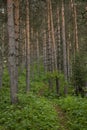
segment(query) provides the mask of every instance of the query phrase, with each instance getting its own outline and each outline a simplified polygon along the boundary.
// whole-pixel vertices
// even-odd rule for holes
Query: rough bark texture
[[[16,58],[15,43],[15,34],[14,25],[13,10],[13,0],[7,0],[7,4],[8,18],[8,30],[9,44],[9,55],[8,59],[9,65],[10,79],[11,94],[11,103],[17,103],[17,91],[16,76]]]
[[[15,23],[14,21],[15,25],[15,44],[16,58],[16,78],[15,76],[16,80],[16,87],[18,84],[18,65],[19,59],[18,61],[19,57],[19,50],[18,52],[19,48],[19,0],[15,0],[17,1],[14,1],[14,17],[15,21],[14,19]]]

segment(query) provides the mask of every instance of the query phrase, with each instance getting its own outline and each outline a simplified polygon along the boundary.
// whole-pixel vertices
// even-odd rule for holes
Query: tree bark
[[[76,6],[74,0],[71,0],[71,4],[72,14],[73,22],[74,28],[73,26],[74,30],[74,40],[73,38],[74,42],[74,48],[73,46],[74,53],[74,57],[75,59],[76,50],[78,53],[79,49],[79,44],[78,37],[78,33],[77,20],[77,15]]]
[[[46,37],[46,29],[44,29],[43,32],[44,37],[43,38],[43,54],[44,66],[45,72],[47,72],[47,54],[46,50],[47,50]]]
[[[51,46],[51,32],[50,19],[50,0],[47,0],[47,5],[48,19],[48,32],[47,37],[48,35],[48,39],[47,43],[48,41],[47,50],[47,67],[49,72],[52,72],[52,67],[53,69],[52,64],[53,66],[52,61],[52,57],[51,53],[52,55]]]
[[[30,23],[29,10],[29,2],[30,1],[26,0],[26,91],[29,92],[30,88]]]
[[[77,20],[77,14],[76,9],[76,5],[74,3],[74,14],[75,26],[75,45],[77,53],[79,50],[78,37],[78,33]]]
[[[66,82],[67,80],[67,55],[66,46],[66,42],[65,29],[65,14],[64,5],[64,1],[62,0],[62,35],[63,49],[63,62],[64,74]],[[65,84],[64,91],[65,96],[67,93],[67,86]]]
[[[8,30],[9,44],[9,55],[8,59],[9,65],[10,79],[11,94],[11,103],[13,104],[17,103],[18,100],[17,97],[18,88],[16,82],[17,78],[16,80],[16,57],[15,42],[15,33],[14,24],[13,9],[13,0],[7,0],[7,4],[8,18]]]
[[[61,44],[60,46],[61,42],[60,31],[60,21],[59,8],[57,4],[56,18],[57,20],[57,33],[56,31],[57,35],[57,55],[56,53],[57,57],[57,67],[59,73],[61,70]],[[60,94],[60,82],[57,76],[56,79],[56,90],[58,97]]]
[[[16,78],[15,76],[16,82],[16,87],[18,84],[18,71],[19,57],[19,0],[15,0],[17,1],[14,1],[14,19],[15,23],[14,21],[15,25],[15,44],[16,58]]]
[[[47,0],[47,11],[48,15],[47,13],[47,18],[48,24],[47,22],[48,27],[48,31],[47,38],[48,38],[47,41],[48,39],[47,44],[48,42],[47,47],[47,68],[48,72],[52,72],[53,71],[53,67],[52,56],[52,49],[51,51],[52,47],[52,43],[50,42],[52,42],[51,35],[51,29],[50,16],[50,0]],[[52,81],[53,80],[49,79],[49,86],[51,90],[52,88]]]
[[[58,70],[61,71],[61,38],[60,25],[60,18],[59,11],[59,7],[57,7],[57,30],[58,36],[57,34],[58,38],[58,45],[57,49],[58,47],[57,52],[57,62]]]
[[[51,30],[52,44],[52,53],[53,51],[52,57],[53,61],[52,59],[53,63],[53,69],[56,70],[57,70],[57,54],[56,53],[57,49],[56,51],[57,46],[56,48],[55,35],[54,29],[53,16],[52,7],[51,0],[49,1],[50,3],[49,2],[50,6],[50,18],[51,26]]]
[[[36,33],[36,40],[37,48],[36,46],[37,50],[36,48],[37,52],[37,71],[39,77],[40,75],[40,69],[39,71],[40,65],[40,58],[39,45],[39,39],[38,30]]]

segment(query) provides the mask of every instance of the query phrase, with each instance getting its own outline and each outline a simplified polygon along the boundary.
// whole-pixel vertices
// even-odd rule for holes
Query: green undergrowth
[[[65,98],[62,98],[56,102],[61,106],[62,109],[66,114],[68,118],[68,125],[70,129],[71,130],[87,130],[87,99],[86,98],[76,97],[71,97],[69,96]]]
[[[26,87],[26,82],[25,71],[22,72],[19,77],[19,85],[18,89],[19,91],[18,93],[19,103],[15,105],[11,105],[10,102],[10,91],[9,78],[7,70],[4,71],[3,80],[3,85],[1,90],[0,91],[0,130],[56,130],[60,129],[60,124],[61,126],[60,120],[61,122],[61,117],[58,116],[58,111],[56,111],[55,106],[58,106],[61,110],[67,117],[67,121],[65,118],[68,128],[68,130],[87,130],[87,99],[85,98],[70,96],[66,97],[62,97],[65,96],[62,94],[64,89],[64,85],[67,84],[64,80],[64,78],[62,74],[60,74],[58,78],[59,78],[60,82],[61,90],[60,89],[61,97],[58,97],[56,93],[55,84],[55,77],[59,75],[58,74],[56,73],[39,76],[35,75],[34,79],[31,79],[30,86],[31,86],[30,90],[31,92],[27,94],[25,93]],[[51,78],[53,87],[51,91],[49,88],[49,86],[48,82],[49,78]],[[70,94],[72,90],[72,87],[70,87]]]
[[[9,101],[8,96],[3,96],[3,98],[0,103],[0,130],[58,130],[58,121],[57,114],[51,102],[49,101],[45,98],[44,97],[40,98],[34,95],[32,94],[34,93],[31,93],[27,94],[20,94],[18,95],[19,101],[20,102],[16,105],[11,105],[10,103],[10,99]],[[1,97],[1,91],[0,93],[0,97]],[[5,95],[3,92],[2,94]]]

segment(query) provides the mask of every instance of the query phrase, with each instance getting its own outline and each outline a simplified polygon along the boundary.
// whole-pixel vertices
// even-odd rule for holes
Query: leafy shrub
[[[75,87],[75,91],[76,95],[82,94],[81,95],[83,98],[84,94],[84,90],[85,84],[87,80],[87,65],[86,67],[87,56],[86,58],[84,54],[81,54],[77,53],[73,62],[73,67],[72,65],[73,72],[72,70],[73,73],[72,78],[73,84]]]
[[[68,124],[70,128],[70,130],[87,130],[87,100],[85,99],[83,99],[79,97],[80,98],[72,97],[66,97],[68,98],[61,99],[58,101],[64,111],[66,111],[67,114],[69,119]]]
[[[8,104],[5,108],[0,111],[0,126],[2,130],[57,130],[58,128],[58,124],[57,115],[55,110],[52,105],[47,99],[35,96],[31,93],[27,94],[25,94],[21,95],[23,94],[18,95],[20,103],[18,105],[14,106],[15,105],[10,105]]]

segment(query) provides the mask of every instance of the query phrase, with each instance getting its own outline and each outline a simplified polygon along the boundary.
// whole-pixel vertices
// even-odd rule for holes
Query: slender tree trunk
[[[76,6],[74,0],[71,0],[71,4],[72,14],[74,27],[74,59],[75,57],[76,50],[78,53],[79,49],[79,44],[78,37],[78,33],[77,20],[77,15]]]
[[[53,20],[53,16],[52,7],[51,0],[50,1],[50,15],[51,29],[52,43],[52,56],[53,66],[53,70],[56,71],[58,70],[57,61],[57,48],[55,38],[54,25]],[[59,79],[56,77],[55,76],[56,80],[56,91],[59,97]]]
[[[63,49],[63,60],[64,74],[66,82],[67,80],[67,55],[66,46],[66,42],[65,29],[65,14],[64,5],[64,1],[62,0],[62,35]],[[67,92],[67,86],[65,86],[64,89],[64,93],[66,96]]]
[[[16,76],[16,57],[15,42],[15,35],[14,24],[13,9],[13,0],[7,0],[7,4],[8,18],[8,30],[9,44],[9,55],[8,60],[9,64],[10,78],[11,93],[11,103],[15,104],[15,102],[16,104],[18,100],[17,99],[17,94],[18,88],[16,82],[17,79],[15,78]]]
[[[76,9],[76,5],[74,3],[74,14],[75,26],[75,43],[77,53],[79,50],[78,38],[78,34],[77,21],[77,14]]]
[[[68,38],[67,45],[67,71],[68,81],[70,78],[70,41]],[[69,34],[69,38],[70,38],[70,32]]]
[[[40,68],[39,64],[40,66],[40,58],[39,45],[39,37],[38,32],[37,30],[36,36],[36,40],[37,48],[36,46],[37,50],[36,48],[37,52],[37,72],[39,76],[40,74],[40,70],[39,70]]]
[[[19,0],[15,0],[17,1],[14,1],[14,12],[15,26],[15,42],[16,56],[16,78],[15,76],[16,80],[16,87],[18,84],[18,65],[19,59],[18,61],[19,57],[19,50],[18,52],[19,48]]]
[[[28,93],[30,89],[30,23],[29,20],[30,22],[29,13],[29,2],[30,1],[26,0],[26,88]]]
[[[67,70],[68,74],[67,72],[68,76],[68,80],[70,81],[70,78],[72,74],[72,60],[71,60],[73,55],[72,50],[73,46],[72,48],[71,35],[71,23],[69,21],[68,28],[68,34],[67,47],[67,63],[68,69]],[[72,13],[71,2],[69,2],[69,13],[68,14],[70,18],[71,11]],[[73,5],[72,6],[73,8]]]
[[[52,52],[51,48],[52,50],[51,39],[51,29],[50,16],[50,0],[47,0],[47,5],[48,19],[48,35],[47,33],[48,38],[47,51],[47,66],[48,72],[52,72],[53,68],[52,57]],[[53,80],[49,79],[49,86],[51,90],[52,88],[52,81]]]
[[[57,26],[58,38],[58,45],[57,49],[58,47],[57,54],[58,52],[57,56],[58,60],[57,61],[58,70],[61,71],[61,38],[60,34],[61,36],[60,27],[60,20],[59,11],[59,7],[57,7]]]
[[[52,54],[51,49],[51,32],[50,19],[50,2],[51,1],[47,0],[47,5],[48,19],[48,39],[47,52],[47,58],[48,66],[47,64],[48,68],[48,71],[51,72],[52,70],[52,63],[51,52]]]
[[[31,56],[30,60],[31,66],[31,71],[30,69],[31,79],[34,80],[34,77],[35,73],[33,67],[34,69],[34,36],[35,38],[34,34],[34,30],[35,29],[31,28],[31,52],[30,50]]]
[[[44,63],[44,67],[46,73],[47,71],[47,57],[46,59],[47,54],[46,50],[47,46],[46,41],[46,30],[44,28],[43,35],[44,35],[43,40],[43,53]]]
[[[53,52],[52,50],[53,54],[52,55],[53,59],[53,63],[54,65],[53,64],[54,68],[53,66],[54,70],[57,70],[57,59],[56,55],[57,57],[56,51],[57,47],[56,46],[55,38],[54,27],[53,18],[52,7],[51,0],[49,1],[50,3],[49,2],[50,6],[50,19],[51,25],[51,29],[52,43],[52,48]]]
[[[74,27],[75,29],[74,22],[74,5],[73,0],[70,0],[71,6],[72,19],[72,38],[73,36],[72,41],[72,55],[74,59],[75,62],[75,52],[76,54],[75,49],[75,31]]]
[[[59,7],[57,5],[57,12],[56,10],[57,17],[56,15],[57,21],[57,33],[56,31],[57,35],[57,44],[58,42],[57,47],[57,55],[56,53],[57,57],[57,68],[59,73],[61,70],[61,44],[60,46],[61,42],[60,31],[60,20],[59,11]],[[58,97],[60,94],[60,82],[57,76],[56,79],[56,90]]]

